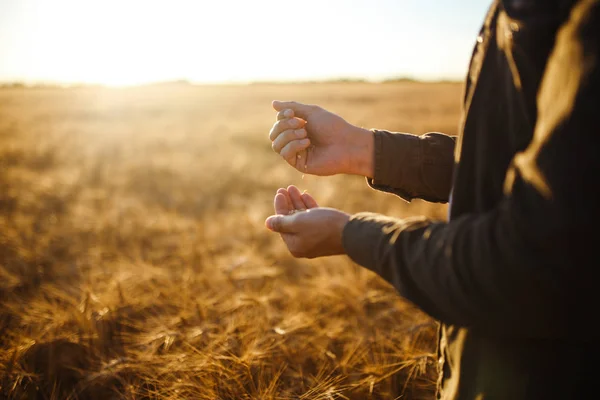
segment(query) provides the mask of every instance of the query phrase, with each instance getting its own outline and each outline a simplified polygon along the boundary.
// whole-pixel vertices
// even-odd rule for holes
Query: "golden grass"
[[[460,84],[379,83],[223,86],[172,86],[125,89],[0,89],[0,398],[76,399],[348,399],[431,398],[435,377],[435,324],[376,275],[357,266],[342,256],[308,261],[291,258],[278,236],[265,231],[263,221],[272,211],[272,199],[276,189],[292,183],[310,191],[320,203],[350,212],[373,211],[401,217],[423,213],[443,220],[447,208],[418,201],[408,204],[393,196],[370,190],[361,177],[340,176],[323,178],[300,175],[272,153],[267,136],[275,114],[269,107],[272,99],[292,99],[323,105],[358,125],[421,133],[433,130],[456,133],[461,91]]]

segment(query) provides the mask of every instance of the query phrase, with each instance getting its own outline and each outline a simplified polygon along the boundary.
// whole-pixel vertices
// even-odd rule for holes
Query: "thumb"
[[[294,220],[293,216],[289,215],[274,215],[266,218],[265,224],[267,228],[274,232],[285,233],[294,233]]]
[[[290,109],[293,110],[296,116],[306,120],[308,116],[314,108],[314,106],[296,102],[294,101],[280,101],[276,100],[272,102],[273,108],[277,111],[282,111],[286,109]]]

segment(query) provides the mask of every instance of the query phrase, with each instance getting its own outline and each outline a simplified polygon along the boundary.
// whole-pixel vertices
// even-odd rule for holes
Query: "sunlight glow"
[[[318,79],[342,77],[359,77],[367,79],[400,76],[413,76],[421,78],[461,78],[465,71],[476,25],[465,32],[446,32],[444,36],[435,31],[435,17],[425,25],[416,16],[421,10],[410,1],[399,7],[388,1],[377,2],[332,0],[327,2],[308,0],[293,8],[274,0],[242,1],[162,1],[120,0],[93,1],[71,0],[0,0],[0,44],[3,61],[0,65],[0,81],[22,80],[119,85],[130,85],[157,81],[186,80],[194,82],[217,82],[265,80]]]

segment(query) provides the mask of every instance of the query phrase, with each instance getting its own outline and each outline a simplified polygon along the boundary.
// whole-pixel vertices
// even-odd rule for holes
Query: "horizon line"
[[[368,84],[411,82],[420,83],[461,83],[463,79],[445,77],[435,78],[419,78],[408,76],[400,76],[378,79],[374,79],[355,77],[323,78],[307,79],[258,80],[234,80],[212,81],[197,81],[186,79],[158,80],[143,83],[127,84],[108,84],[98,83],[47,81],[43,80],[0,80],[0,87],[5,88],[14,88],[18,87],[27,88],[38,88],[42,87],[63,88],[99,87],[108,88],[131,88],[140,87],[177,85],[202,86],[223,86],[230,85],[234,86],[259,85],[319,84],[328,83],[370,83]]]

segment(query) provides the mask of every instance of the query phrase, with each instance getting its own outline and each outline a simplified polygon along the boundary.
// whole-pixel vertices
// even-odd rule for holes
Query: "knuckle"
[[[298,140],[289,140],[287,143],[282,146],[281,145],[280,154],[281,156],[287,159],[289,159],[296,156],[296,154],[300,149],[299,150],[300,145]]]
[[[280,133],[286,129],[284,124],[285,120],[281,120],[276,122],[273,126],[271,130],[270,135],[271,140],[275,140],[280,134]]]
[[[295,128],[296,127],[298,123],[296,119],[294,118],[289,118],[285,120],[286,126],[286,128],[291,129]]]
[[[279,152],[281,151],[284,146],[282,143],[281,137],[279,135],[272,143],[272,147],[274,151]]]
[[[272,226],[273,230],[278,231],[280,230],[281,224],[279,218],[274,218],[272,221]]]
[[[301,140],[292,140],[294,141],[290,142],[290,146],[294,153],[295,153],[301,150],[302,144],[301,145]]]
[[[290,110],[288,109],[284,109],[286,110],[279,111],[277,115],[277,120],[280,121],[290,118],[290,115],[289,116]],[[293,115],[293,114],[291,115],[292,117]]]

